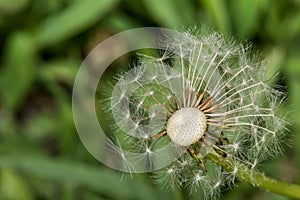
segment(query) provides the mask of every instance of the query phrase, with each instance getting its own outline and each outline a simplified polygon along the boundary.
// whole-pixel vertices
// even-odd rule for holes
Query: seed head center
[[[194,143],[200,139],[205,133],[206,128],[207,126],[207,122],[206,117],[204,113],[198,109],[193,107],[184,107],[186,108],[182,108],[174,113],[170,118],[167,123],[167,127],[166,130],[169,137],[170,137],[171,141],[178,145],[183,146],[188,146]]]

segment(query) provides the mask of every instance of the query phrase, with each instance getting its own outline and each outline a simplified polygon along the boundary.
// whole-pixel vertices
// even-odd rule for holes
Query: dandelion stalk
[[[260,172],[251,170],[246,166],[242,164],[241,165],[240,164],[236,173],[236,177],[240,180],[250,184],[261,189],[281,195],[291,198],[293,198],[300,199],[300,185],[293,184],[271,178]],[[231,156],[224,157],[216,152],[217,151],[212,151],[206,155],[206,158],[210,160],[220,166],[225,170],[228,172],[233,172],[236,165],[233,160]]]

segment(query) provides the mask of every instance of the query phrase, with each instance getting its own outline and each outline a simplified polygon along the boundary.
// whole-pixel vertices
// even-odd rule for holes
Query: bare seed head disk
[[[169,137],[170,137],[171,141],[178,145],[183,146],[188,146],[198,141],[205,133],[206,128],[207,126],[207,122],[206,117],[204,113],[198,109],[193,107],[185,107],[177,111],[172,115],[168,121],[166,130]]]

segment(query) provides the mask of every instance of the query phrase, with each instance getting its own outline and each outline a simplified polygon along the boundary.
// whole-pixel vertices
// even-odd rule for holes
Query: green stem
[[[240,180],[251,184],[256,187],[281,195],[292,198],[300,199],[300,185],[291,184],[286,182],[280,181],[266,176],[262,173],[257,171],[252,170],[248,167],[242,164],[237,165],[235,161],[229,156],[228,157],[224,157],[220,155],[216,152],[212,151],[205,157],[207,158],[218,165],[223,167],[223,169],[229,172],[233,172],[236,166],[238,167],[236,171],[236,177]]]

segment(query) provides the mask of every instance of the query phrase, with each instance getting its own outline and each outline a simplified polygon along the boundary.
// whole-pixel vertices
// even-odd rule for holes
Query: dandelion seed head
[[[181,186],[187,186],[192,190],[198,191],[199,187],[208,198],[214,199],[226,183],[231,184],[235,181],[235,176],[244,165],[255,171],[258,163],[269,157],[274,157],[283,152],[280,142],[285,135],[281,133],[285,128],[286,122],[278,117],[276,108],[281,101],[282,94],[278,92],[264,80],[263,62],[258,62],[256,58],[252,58],[249,46],[242,46],[231,40],[227,40],[221,35],[215,32],[207,34],[195,36],[187,32],[167,36],[161,41],[161,58],[140,55],[140,61],[131,69],[118,77],[118,81],[114,88],[111,100],[111,111],[118,127],[132,138],[132,145],[126,145],[143,155],[134,158],[145,159],[145,163],[150,163],[148,167],[150,169],[168,159],[178,150],[183,150],[179,157],[169,165],[155,173],[159,182],[168,187]],[[228,174],[215,164],[206,161],[206,155],[212,151],[220,152],[224,157],[229,157],[236,163]],[[174,146],[172,153],[165,151],[162,147],[167,144]]]

